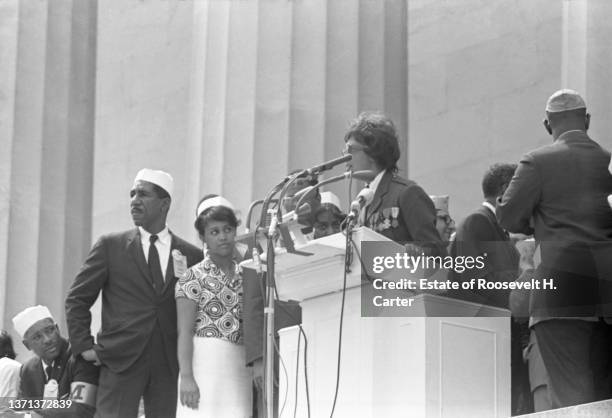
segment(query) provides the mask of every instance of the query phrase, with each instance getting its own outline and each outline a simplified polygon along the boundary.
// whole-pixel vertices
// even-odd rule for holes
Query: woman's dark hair
[[[321,204],[320,208],[316,210],[313,216],[313,218],[316,222],[316,220],[322,213],[329,212],[334,218],[342,220],[347,216],[338,209],[334,204],[325,202],[327,203],[325,203]]]
[[[236,228],[240,225],[240,222],[231,208],[224,206],[213,206],[203,211],[196,219],[194,223],[195,228],[202,237],[203,237],[207,223],[210,221],[226,222],[233,227]],[[197,208],[204,201],[217,196],[216,194],[210,194],[203,197],[198,203]]]
[[[352,138],[367,148],[363,151],[374,160],[379,167],[394,172],[398,172],[397,162],[400,157],[399,141],[395,126],[391,119],[381,113],[369,112],[362,112],[351,124],[344,138],[345,142]]]
[[[15,359],[16,355],[14,350],[11,336],[4,330],[0,330],[0,358],[7,357],[11,359]]]

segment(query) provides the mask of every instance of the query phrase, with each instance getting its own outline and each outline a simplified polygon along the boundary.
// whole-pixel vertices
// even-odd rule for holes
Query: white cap
[[[27,308],[13,317],[12,321],[15,329],[19,335],[23,338],[28,329],[37,322],[43,319],[49,318],[53,320],[53,316],[47,307],[40,305]]]
[[[342,211],[340,201],[337,195],[330,191],[320,192],[321,201],[321,205],[322,205],[326,203],[331,204],[335,206],[341,211]]]
[[[196,211],[196,217],[199,217],[202,212],[209,208],[216,206],[224,206],[229,208],[235,212],[235,208],[231,202],[221,196],[217,196],[205,200],[201,202]]]
[[[153,184],[157,185],[163,189],[172,197],[173,193],[174,183],[173,179],[171,175],[163,171],[159,170],[154,170],[146,168],[142,168],[137,174],[134,180],[134,183],[141,181],[146,181]]]
[[[445,214],[449,214],[449,196],[447,195],[429,195],[430,198],[434,204],[434,206],[437,212],[438,211],[442,212]]]
[[[550,113],[560,112],[578,109],[586,108],[586,105],[583,99],[578,92],[570,89],[561,89],[552,94],[547,101],[545,110]]]

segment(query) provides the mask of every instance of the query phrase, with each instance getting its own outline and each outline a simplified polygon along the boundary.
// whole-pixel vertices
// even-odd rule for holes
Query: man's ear
[[[546,119],[544,119],[543,122],[545,128],[547,132],[551,135],[552,135],[552,129],[548,120]]]
[[[591,116],[588,112],[585,116],[585,130],[588,130],[590,125],[590,118]]]
[[[161,206],[165,209],[166,213],[168,213],[170,208],[171,203],[171,199],[167,197],[163,199],[163,206]]]

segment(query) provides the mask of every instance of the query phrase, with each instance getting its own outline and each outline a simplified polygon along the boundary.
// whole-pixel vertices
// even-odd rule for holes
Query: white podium
[[[429,294],[414,295],[414,308],[422,310],[423,316],[405,317],[361,317],[361,288],[360,265],[355,256],[347,282],[340,366],[340,385],[334,417],[487,417],[510,417],[510,320],[508,311]],[[313,254],[309,256],[286,254],[277,255],[276,274],[277,289],[281,298],[301,301],[303,326],[308,341],[307,372],[311,417],[329,417],[332,409],[338,360],[338,341],[343,280],[345,236],[337,234],[308,243],[299,250]],[[283,362],[279,374],[279,410],[283,416],[292,416],[297,400],[297,417],[307,417],[306,381],[304,371],[304,340],[297,326],[280,330],[280,354]],[[388,240],[368,228],[358,228],[354,234],[354,242]],[[479,311],[483,315],[493,314],[497,317],[443,317],[450,308],[472,314]]]

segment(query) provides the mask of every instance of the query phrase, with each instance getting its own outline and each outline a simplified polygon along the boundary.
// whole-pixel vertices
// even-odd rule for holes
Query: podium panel
[[[414,294],[414,306],[424,315],[405,317],[361,317],[361,265],[355,257],[348,274],[339,372],[340,382],[334,417],[425,417],[429,418],[484,417],[510,417],[510,313],[506,311],[430,294]],[[281,254],[277,255],[276,276],[277,287],[282,299],[299,300],[302,308],[302,326],[308,340],[307,353],[298,326],[280,330],[280,353],[284,364],[279,375],[279,410],[286,416],[293,416],[294,407],[299,418],[308,416],[304,359],[306,353],[311,417],[331,416],[338,366],[338,343],[344,270],[344,235],[336,234],[310,243],[300,249],[313,255]],[[358,246],[361,241],[389,241],[367,227],[355,230],[354,239]],[[497,312],[491,317],[470,317],[475,311],[485,316],[489,310]],[[453,317],[442,316],[452,308]],[[464,312],[466,317],[456,316],[458,312]]]
[[[347,290],[340,362],[340,385],[334,417],[506,417],[510,415],[510,317],[395,317],[361,318],[360,313],[360,288]],[[336,380],[341,293],[334,293],[302,301],[303,327],[308,339],[307,366],[311,416],[329,416],[332,406]],[[287,378],[280,376],[280,406],[285,402],[285,411],[294,411],[297,374],[297,417],[307,417],[306,388],[304,374],[304,341],[297,326],[280,330],[280,352],[287,370]],[[419,295],[415,298],[424,304],[435,304],[437,300],[428,295]],[[298,342],[300,357],[299,369],[295,367],[298,353]]]

